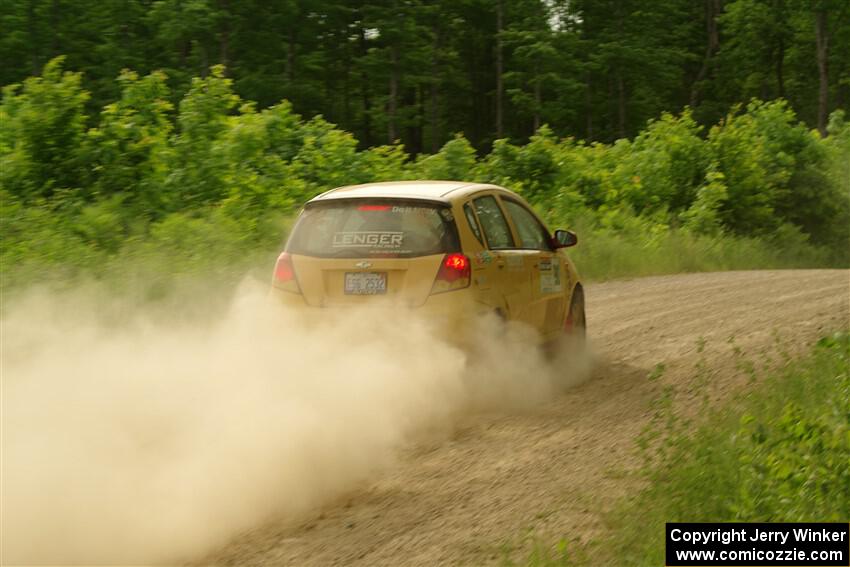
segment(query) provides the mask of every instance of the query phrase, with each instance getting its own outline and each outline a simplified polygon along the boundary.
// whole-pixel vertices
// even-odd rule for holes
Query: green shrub
[[[678,116],[664,114],[631,141],[622,139],[610,145],[557,138],[545,125],[524,146],[497,139],[491,152],[480,159],[463,135],[456,136],[436,154],[411,160],[399,144],[360,150],[356,138],[320,117],[302,120],[286,101],[262,110],[236,96],[222,67],[214,67],[206,78],[196,78],[175,111],[163,72],[141,77],[127,70],[119,75],[120,97],[92,118],[84,114],[88,94],[80,86],[80,75],[63,71],[61,57],[45,66],[42,76],[5,88],[0,109],[0,196],[3,205],[2,242],[3,291],[54,278],[65,284],[84,273],[96,278],[127,271],[128,261],[150,266],[154,256],[167,263],[175,250],[186,255],[175,274],[217,269],[232,258],[241,268],[245,258],[263,258],[280,243],[279,224],[315,195],[336,186],[384,180],[436,178],[500,183],[524,195],[553,226],[578,229],[581,243],[573,253],[584,275],[596,279],[701,270],[847,265],[850,260],[850,195],[847,169],[850,156],[850,129],[839,112],[833,116],[827,140],[803,128],[784,102],[756,103],[734,111],[704,135],[687,110]]]

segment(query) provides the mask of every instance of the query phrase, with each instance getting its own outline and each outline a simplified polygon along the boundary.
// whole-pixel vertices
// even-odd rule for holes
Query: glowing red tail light
[[[451,282],[464,278],[468,279],[470,275],[470,265],[469,260],[464,254],[454,253],[446,256],[443,262],[440,273],[438,277],[442,276],[442,279]]]
[[[443,258],[432,289],[432,294],[464,288],[470,286],[471,276],[471,265],[468,257],[460,253],[450,253]]]
[[[274,276],[275,283],[278,287],[289,288],[293,291],[299,291],[291,255],[286,252],[282,252],[279,256],[275,265]]]

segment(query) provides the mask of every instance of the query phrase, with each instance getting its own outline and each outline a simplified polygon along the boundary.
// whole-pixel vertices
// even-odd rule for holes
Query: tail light
[[[390,205],[362,205],[357,207],[357,210],[362,211],[382,211],[380,212],[388,211],[392,208]]]
[[[431,294],[441,293],[465,288],[470,285],[471,277],[471,267],[469,258],[461,253],[452,253],[446,255],[441,262],[440,267],[432,287]]]
[[[282,252],[278,258],[275,266],[273,283],[275,287],[288,291],[299,293],[300,289],[296,277],[291,255],[286,252]]]

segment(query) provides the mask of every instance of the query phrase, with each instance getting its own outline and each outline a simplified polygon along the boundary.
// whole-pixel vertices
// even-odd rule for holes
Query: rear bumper
[[[320,307],[307,305],[303,295],[271,287],[270,296],[287,310],[291,310],[311,323],[320,324],[331,319],[331,312],[335,315],[346,312],[357,313],[381,313],[394,318],[405,317],[422,320],[434,328],[441,336],[457,342],[465,342],[470,338],[476,317],[493,309],[476,301],[470,288],[446,292],[429,296],[423,304],[413,307],[381,298],[374,301],[357,301],[349,303],[336,303]]]

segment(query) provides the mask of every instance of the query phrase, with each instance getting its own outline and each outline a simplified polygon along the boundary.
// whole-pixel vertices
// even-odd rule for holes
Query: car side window
[[[548,232],[531,212],[523,205],[515,201],[508,199],[502,199],[508,213],[513,220],[519,235],[521,241],[520,246],[526,249],[551,250],[550,239]]]
[[[476,219],[470,203],[466,203],[463,207],[464,212],[469,226],[472,231],[479,242],[483,245],[484,241],[478,223]]]
[[[508,224],[495,198],[489,195],[477,198],[473,201],[476,213],[480,222],[489,247],[491,249],[508,249],[514,247],[514,241]]]

